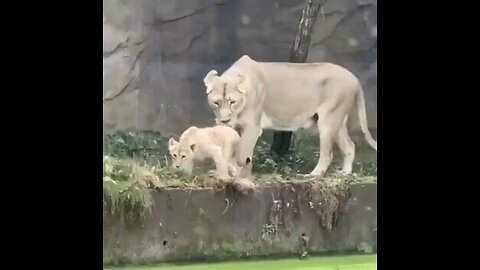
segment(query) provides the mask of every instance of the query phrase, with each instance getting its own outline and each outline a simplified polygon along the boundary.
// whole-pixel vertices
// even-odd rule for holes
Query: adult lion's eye
[[[212,103],[216,106],[219,107],[220,104],[218,104],[220,103],[216,101]]]
[[[175,154],[173,154],[172,157],[175,158],[178,156]]]
[[[236,102],[237,101],[231,100],[230,103],[230,105],[234,105]]]
[[[184,155],[182,155],[181,158],[184,159],[187,157]]]

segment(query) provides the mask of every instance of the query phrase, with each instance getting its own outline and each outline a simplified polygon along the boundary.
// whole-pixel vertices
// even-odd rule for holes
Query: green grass
[[[360,255],[358,256],[344,256],[322,257],[311,257],[305,260],[293,259],[266,260],[256,261],[231,262],[217,263],[190,264],[184,265],[164,264],[156,266],[128,267],[114,268],[104,268],[110,270],[224,270],[251,270],[255,269],[268,270],[348,270],[377,270],[377,255]]]

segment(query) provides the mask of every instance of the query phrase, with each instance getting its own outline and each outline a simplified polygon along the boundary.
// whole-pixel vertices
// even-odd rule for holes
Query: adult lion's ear
[[[206,87],[206,93],[208,94],[212,91],[213,87],[213,85],[214,79],[218,78],[218,74],[216,70],[212,70],[208,72],[203,81]]]
[[[238,74],[239,80],[239,81],[236,88],[240,93],[246,93],[250,85],[250,82],[249,77],[243,74]]]

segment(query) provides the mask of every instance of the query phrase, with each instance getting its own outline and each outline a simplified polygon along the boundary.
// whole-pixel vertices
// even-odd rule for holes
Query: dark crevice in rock
[[[218,2],[212,4],[218,6],[223,6],[229,4],[230,1],[228,0],[225,0],[223,1]]]
[[[335,10],[334,10],[330,12],[325,13],[323,12],[323,8],[320,8],[319,13],[320,16],[322,16],[322,20],[328,16],[335,15],[335,14],[339,14],[341,15],[346,14],[346,12]]]
[[[367,1],[361,1],[361,0],[358,2],[358,6],[361,7],[369,6],[373,6],[377,4],[375,0],[375,2],[373,1],[365,2]]]
[[[115,129],[116,125],[117,127],[117,123],[105,123],[104,121],[104,128],[105,128],[108,130],[106,131],[111,130]]]
[[[142,40],[141,40],[134,43],[136,45],[142,45],[143,44],[148,40],[146,39]]]
[[[125,40],[121,42],[118,43],[113,49],[108,51],[104,51],[103,55],[104,59],[106,57],[108,57],[114,54],[121,49],[127,47],[126,44],[128,44],[130,37],[127,36]]]
[[[110,97],[107,97],[103,99],[103,102],[110,101],[118,97],[119,96],[128,88],[135,78],[135,76],[132,76],[130,80],[126,84],[123,88],[114,95]]]
[[[187,18],[187,17],[192,16],[205,10],[205,8],[199,8],[201,9],[197,9],[187,14],[177,17],[169,19],[159,19],[158,21],[154,22],[154,26],[160,24],[165,24],[174,22]]]
[[[104,51],[103,53],[103,57],[105,58],[110,56],[114,54],[121,48],[122,48],[122,43],[118,43],[112,50],[108,51]]]
[[[136,55],[130,68],[130,72],[132,72],[135,67],[138,60],[139,60],[140,56],[145,50],[146,46],[143,46]]]
[[[204,36],[210,31],[211,27],[211,26],[209,27],[205,27],[205,29],[201,32],[200,33],[193,36],[185,48],[167,55],[169,57],[174,57],[187,51],[193,46],[196,41],[200,39]]]
[[[118,43],[112,50],[108,51],[104,51],[103,53],[103,57],[105,58],[111,56],[120,50],[120,49],[127,48],[126,43],[122,42],[120,43]],[[139,46],[144,44],[147,41],[145,40],[141,40],[143,41],[139,41],[133,44],[136,46]],[[143,49],[144,48],[140,49],[143,50]]]
[[[116,98],[122,94],[131,84],[136,77],[135,75],[131,75],[131,77],[127,83],[115,94],[113,96],[104,98],[103,101],[103,102],[110,101]],[[143,46],[135,56],[135,57],[130,67],[129,73],[130,75],[133,71],[135,67],[138,60],[139,60],[140,56],[145,50],[146,46]],[[147,41],[145,40],[141,42],[139,43],[142,44],[143,44]]]

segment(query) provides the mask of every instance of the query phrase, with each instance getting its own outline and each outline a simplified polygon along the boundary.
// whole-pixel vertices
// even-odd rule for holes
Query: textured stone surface
[[[233,196],[211,190],[173,190],[153,193],[155,205],[151,216],[148,216],[143,226],[127,226],[115,218],[105,217],[103,238],[104,263],[109,264],[117,262],[139,263],[164,261],[177,259],[184,260],[195,258],[221,258],[281,254],[294,254],[300,250],[299,238],[303,232],[309,238],[307,249],[311,252],[340,251],[361,251],[363,247],[371,250],[376,248],[377,207],[376,184],[352,186],[350,196],[343,209],[336,227],[329,231],[320,228],[322,220],[318,214],[318,203],[308,201],[308,191],[300,185],[293,187],[273,187],[265,188],[254,194]],[[264,225],[278,225],[277,232],[266,233]]]
[[[294,39],[304,0],[150,0],[104,0],[104,131],[132,128],[159,131],[166,136],[177,134],[191,124],[204,125],[213,123],[213,115],[207,106],[202,79],[209,70],[214,68],[222,72],[244,53],[255,59],[266,61],[288,61],[291,44]],[[342,65],[348,68],[361,79],[366,94],[369,125],[376,129],[376,22],[377,0],[328,0],[320,13],[315,26],[308,61],[328,61]]]

